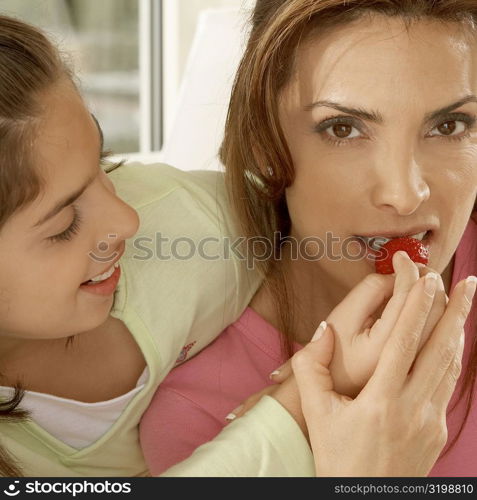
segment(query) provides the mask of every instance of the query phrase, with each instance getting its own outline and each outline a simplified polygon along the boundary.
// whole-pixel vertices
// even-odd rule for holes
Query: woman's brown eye
[[[456,121],[450,121],[442,124],[438,127],[437,128],[439,132],[443,135],[450,135],[454,133],[457,127],[457,125]]]
[[[353,127],[350,125],[342,124],[338,124],[334,126],[333,127],[333,132],[336,137],[341,138],[346,138],[350,136],[352,132]]]

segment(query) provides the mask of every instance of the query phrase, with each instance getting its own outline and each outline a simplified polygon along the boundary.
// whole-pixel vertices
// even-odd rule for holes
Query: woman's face
[[[286,193],[295,238],[318,237],[326,242],[326,232],[338,239],[333,248],[329,239],[328,255],[341,253],[345,247],[349,256],[321,260],[317,263],[333,279],[345,286],[351,286],[375,269],[373,261],[368,259],[351,260],[353,256],[366,254],[366,248],[355,240],[354,236],[405,236],[432,230],[424,242],[430,249],[430,266],[441,273],[447,267],[458,245],[469,219],[477,194],[477,74],[475,42],[462,26],[421,20],[407,31],[401,20],[375,16],[334,30],[311,41],[299,50],[295,73],[280,102],[281,121],[295,166],[296,180]]]
[[[124,252],[125,240],[136,233],[139,221],[136,212],[117,197],[112,184],[100,167],[101,135],[95,122],[71,84],[62,82],[43,98],[44,118],[33,146],[38,169],[45,181],[45,189],[34,202],[11,217],[0,233],[0,334],[5,337],[28,339],[57,339],[87,331],[100,325],[107,319],[112,306],[118,271],[110,279],[90,288],[82,284],[110,270]]]

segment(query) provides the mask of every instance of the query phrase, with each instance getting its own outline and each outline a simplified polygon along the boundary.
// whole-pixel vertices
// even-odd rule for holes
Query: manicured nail
[[[433,296],[434,296],[436,291],[437,285],[437,274],[435,273],[428,273],[425,277],[425,291],[428,295]]]
[[[282,365],[279,367],[270,374],[269,377],[271,380],[274,377],[279,375],[283,369],[285,365]]]
[[[318,328],[315,334],[312,339],[312,342],[316,342],[320,340],[323,336],[327,328],[327,322],[325,321],[323,321]]]
[[[463,352],[465,347],[465,339],[466,335],[464,330],[461,334],[460,339],[459,348],[458,353],[459,351],[462,359]]]
[[[407,252],[403,251],[398,251],[397,253],[396,251],[396,256],[397,254],[399,258],[404,259],[408,259],[408,255]]]
[[[230,422],[236,419],[237,418],[237,414],[241,412],[244,406],[245,405],[240,405],[239,407],[234,410],[225,417],[225,421],[226,420]]]
[[[465,284],[465,296],[469,303],[472,303],[477,287],[477,277],[473,276],[471,276],[466,279]]]

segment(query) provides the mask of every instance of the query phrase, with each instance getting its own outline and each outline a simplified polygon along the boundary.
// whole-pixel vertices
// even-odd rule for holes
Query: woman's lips
[[[356,236],[358,238],[364,241],[367,245],[375,250],[379,250],[382,246],[391,241],[397,239],[404,238],[408,238],[415,239],[422,242],[428,237],[431,230],[424,230],[418,233],[406,234],[381,235],[377,236],[360,235]]]

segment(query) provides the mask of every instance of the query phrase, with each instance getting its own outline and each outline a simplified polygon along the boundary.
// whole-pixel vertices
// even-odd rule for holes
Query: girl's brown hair
[[[71,78],[71,73],[62,61],[58,51],[38,29],[18,20],[0,15],[0,231],[11,216],[31,202],[40,194],[43,183],[40,175],[33,165],[33,152],[36,132],[42,112],[40,96],[63,77]],[[18,407],[23,395],[21,387],[17,384],[14,395],[10,401],[0,401],[0,421],[24,420],[29,414]],[[21,469],[4,448],[0,446],[0,476],[21,476]]]
[[[359,19],[366,15],[379,14],[391,17],[400,17],[408,28],[414,21],[425,19],[437,20],[446,23],[460,23],[471,29],[475,28],[477,21],[477,0],[257,0],[252,19],[252,31],[234,83],[220,157],[226,168],[226,180],[230,196],[246,239],[252,242],[258,236],[274,243],[274,258],[254,263],[264,276],[266,285],[273,296],[280,327],[283,333],[283,349],[291,356],[294,337],[294,294],[287,282],[287,276],[281,264],[280,254],[283,241],[290,234],[291,224],[284,193],[294,180],[294,165],[280,124],[278,108],[279,97],[290,80],[293,71],[295,55],[301,42],[328,29],[343,25]],[[477,335],[476,331],[459,401],[466,397],[467,402],[466,415],[459,432],[447,450],[456,442],[462,431],[471,409],[477,372]],[[477,216],[477,199],[473,215]]]

